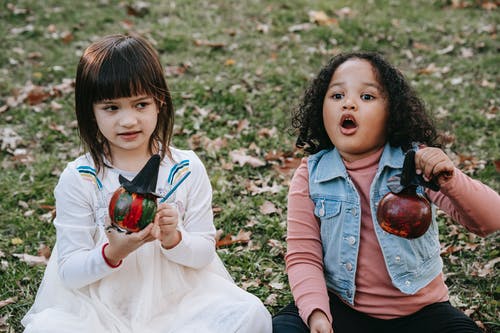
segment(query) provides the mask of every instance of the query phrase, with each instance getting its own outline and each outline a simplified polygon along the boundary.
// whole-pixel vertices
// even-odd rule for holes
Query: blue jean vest
[[[314,213],[320,220],[320,228],[323,253],[324,271],[327,287],[334,291],[348,303],[353,304],[356,290],[355,280],[359,247],[361,220],[360,197],[346,170],[341,157],[336,149],[319,151],[308,158],[309,182],[310,196],[315,205]],[[370,208],[376,234],[385,262],[387,270],[395,287],[405,294],[414,294],[435,278],[442,271],[442,261],[440,255],[440,245],[438,237],[438,228],[435,218],[435,208],[432,204],[432,224],[424,235],[415,239],[406,239],[385,232],[377,223],[376,212],[378,202],[388,192],[387,181],[390,177],[401,172],[404,159],[404,154],[402,150],[386,144],[379,163],[378,169],[370,188]],[[423,193],[423,188],[418,186],[417,191]]]

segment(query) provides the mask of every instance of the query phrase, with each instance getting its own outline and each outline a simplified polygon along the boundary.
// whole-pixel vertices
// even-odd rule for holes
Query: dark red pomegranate
[[[436,191],[440,189],[435,180],[430,182],[424,181],[421,175],[416,175],[414,159],[415,153],[412,149],[406,153],[402,173],[388,180],[388,186],[391,191],[386,194],[380,201],[377,208],[377,220],[381,228],[387,232],[398,236],[410,239],[417,238],[423,235],[428,229],[432,221],[432,211],[430,203],[423,195],[416,192],[417,186],[422,185]]]
[[[409,239],[417,238],[423,235],[427,230],[432,220],[432,213],[430,204],[426,198],[421,195],[416,193],[416,186],[411,186],[404,189],[399,193],[388,192],[380,201],[377,210],[377,220],[382,229],[392,234]]]

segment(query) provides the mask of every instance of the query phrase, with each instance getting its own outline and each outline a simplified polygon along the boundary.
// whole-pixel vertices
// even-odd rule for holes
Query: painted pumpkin
[[[153,221],[157,209],[156,196],[148,194],[131,193],[121,186],[114,193],[110,201],[109,208],[109,213],[112,223],[122,229],[132,232],[140,231]]]
[[[119,181],[121,185],[113,194],[108,207],[110,219],[113,224],[123,230],[130,232],[136,232],[143,229],[152,222],[155,216],[157,208],[156,200],[159,196],[155,192],[159,167],[161,159],[159,155],[155,154],[148,161],[135,177],[130,181],[121,175],[119,175]]]
[[[432,221],[432,213],[430,203],[421,195],[416,193],[416,186],[411,186],[398,193],[394,193],[390,192],[385,195],[379,203],[377,209],[377,219],[381,228],[387,232],[398,236],[410,239],[421,237],[426,232]]]

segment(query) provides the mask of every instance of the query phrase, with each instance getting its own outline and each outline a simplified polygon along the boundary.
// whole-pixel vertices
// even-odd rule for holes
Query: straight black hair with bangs
[[[141,95],[153,96],[159,111],[156,127],[150,139],[149,146],[150,153],[159,152],[163,158],[166,154],[170,155],[169,147],[172,136],[174,117],[174,111],[171,96],[164,75],[163,69],[158,54],[150,44],[142,37],[121,35],[111,35],[98,40],[87,47],[78,64],[75,85],[75,109],[78,123],[79,133],[84,149],[90,153],[98,171],[105,167],[104,156],[111,160],[109,143],[99,131],[93,110],[93,104],[111,99]]]

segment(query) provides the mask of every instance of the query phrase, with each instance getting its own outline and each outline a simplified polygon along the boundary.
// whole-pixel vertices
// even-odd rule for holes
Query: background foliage
[[[294,149],[294,137],[289,131],[290,111],[296,106],[307,83],[334,53],[355,50],[378,50],[401,69],[427,103],[447,141],[446,149],[458,167],[498,191],[500,187],[499,170],[500,165],[498,99],[498,9],[495,1],[425,0],[312,1],[300,0],[274,1],[249,0],[177,1],[138,1],[0,0],[0,160],[2,167],[0,192],[0,331],[22,332],[19,321],[32,304],[55,238],[52,220],[54,211],[52,191],[65,164],[81,153],[73,109],[73,83],[76,64],[84,48],[92,41],[106,34],[119,33],[141,34],[151,41],[160,53],[176,108],[175,146],[196,150],[206,165],[213,185],[215,223],[219,232],[218,251],[238,285],[257,295],[273,313],[291,300],[284,264],[287,184],[302,154]],[[490,332],[500,330],[498,304],[500,288],[495,266],[500,260],[495,234],[485,238],[476,237],[441,213],[439,220],[446,279],[452,302]]]

